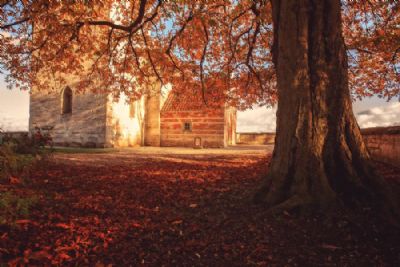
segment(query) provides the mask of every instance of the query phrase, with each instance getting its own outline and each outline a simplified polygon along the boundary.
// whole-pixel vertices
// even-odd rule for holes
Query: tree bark
[[[274,31],[273,59],[276,68],[278,93],[277,128],[275,147],[265,185],[256,195],[256,201],[261,201],[275,210],[308,209],[324,209],[341,206],[357,207],[361,204],[386,205],[389,193],[385,181],[376,175],[370,164],[370,157],[361,135],[360,130],[353,114],[348,81],[348,63],[342,31],[341,11],[340,0],[272,0]],[[395,201],[390,200],[389,208],[394,210],[396,205]]]

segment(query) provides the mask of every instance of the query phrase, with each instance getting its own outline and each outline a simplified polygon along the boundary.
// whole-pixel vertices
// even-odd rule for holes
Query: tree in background
[[[265,185],[256,198],[277,210],[298,208],[302,209],[327,208],[341,206],[375,205],[380,208],[384,205],[394,213],[398,211],[385,182],[376,175],[370,165],[370,159],[351,108],[351,99],[376,94],[389,99],[400,95],[399,54],[399,39],[400,5],[399,1],[280,0],[231,1],[227,0],[205,1],[182,1],[142,0],[121,2],[107,1],[11,1],[1,3],[0,46],[1,67],[9,72],[8,81],[11,86],[27,88],[33,83],[43,88],[47,86],[37,74],[41,72],[62,80],[56,73],[89,73],[80,79],[77,89],[118,94],[122,92],[134,98],[146,93],[139,88],[146,88],[157,80],[162,84],[171,83],[175,89],[201,93],[206,104],[227,102],[243,109],[255,104],[272,105],[278,102],[276,144]]]

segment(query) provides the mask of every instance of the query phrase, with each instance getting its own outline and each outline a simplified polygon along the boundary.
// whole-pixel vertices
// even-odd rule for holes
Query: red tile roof
[[[162,108],[161,112],[174,111],[190,111],[202,109],[208,109],[216,107],[210,104],[212,103],[205,103],[202,96],[201,92],[196,93],[195,91],[186,93],[178,92],[171,90]]]

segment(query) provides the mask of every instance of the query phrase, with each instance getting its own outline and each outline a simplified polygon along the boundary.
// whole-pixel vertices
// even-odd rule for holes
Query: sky
[[[7,131],[25,131],[28,129],[29,111],[29,94],[27,91],[13,90],[8,90],[2,76],[0,74],[0,129]]]
[[[383,126],[400,126],[400,103],[398,99],[388,102],[377,97],[372,97],[362,100],[364,101],[357,101],[353,103],[353,111],[361,128],[365,128]],[[238,123],[237,132],[274,132],[276,125],[276,108],[256,108],[254,109],[238,113]]]
[[[0,128],[6,131],[25,131],[28,129],[29,114],[29,93],[25,91],[7,89],[2,76],[0,74]],[[389,126],[396,125],[400,126],[400,104],[399,99],[394,99],[390,102],[376,97],[372,97],[353,103],[353,109],[358,122],[361,128],[381,126]],[[238,132],[275,132],[276,108],[257,107],[252,110],[248,110],[243,112],[238,112],[237,127]]]

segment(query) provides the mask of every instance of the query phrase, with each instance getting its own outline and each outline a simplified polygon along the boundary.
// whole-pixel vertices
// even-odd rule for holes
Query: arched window
[[[62,114],[68,114],[72,113],[72,90],[68,87],[67,87],[63,90],[62,97]]]

